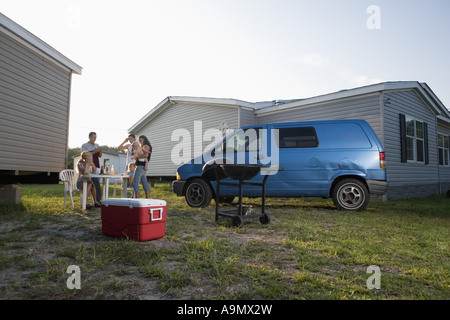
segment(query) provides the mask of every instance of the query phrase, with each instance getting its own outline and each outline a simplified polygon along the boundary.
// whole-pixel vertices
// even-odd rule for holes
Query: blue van
[[[202,155],[180,166],[177,170],[177,180],[172,182],[172,190],[179,196],[185,196],[186,202],[192,207],[207,207],[216,193],[216,182],[202,178],[202,171],[205,164],[213,162],[219,163],[258,164],[271,169],[257,175],[250,180],[256,184],[262,182],[265,174],[269,174],[266,183],[266,197],[332,197],[334,203],[339,210],[361,211],[366,208],[371,194],[382,195],[387,192],[386,170],[384,149],[370,125],[365,120],[328,120],[322,121],[296,122],[261,124],[240,128],[229,135]],[[220,201],[232,201],[238,194],[238,187],[220,185]],[[246,185],[243,189],[243,197],[261,197],[261,187]]]

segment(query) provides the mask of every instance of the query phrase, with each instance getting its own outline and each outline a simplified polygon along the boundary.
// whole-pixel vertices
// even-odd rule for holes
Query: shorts
[[[81,187],[83,183],[83,182],[81,179],[79,182],[78,180],[76,184],[77,188],[77,189],[81,189]],[[88,182],[89,183],[92,181],[89,179]]]

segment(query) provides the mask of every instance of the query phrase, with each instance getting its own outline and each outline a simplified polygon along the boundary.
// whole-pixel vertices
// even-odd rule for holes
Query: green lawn
[[[443,196],[420,199],[369,203],[368,209],[362,212],[344,212],[336,210],[331,200],[303,198],[298,199],[268,198],[266,208],[271,217],[271,224],[263,225],[256,220],[234,228],[228,219],[214,220],[214,202],[207,209],[193,209],[186,205],[184,199],[173,194],[165,182],[152,187],[151,198],[167,200],[168,215],[165,238],[143,242],[102,236],[100,209],[81,211],[79,197],[75,195],[75,210],[70,204],[63,208],[63,185],[22,185],[23,201],[21,205],[0,205],[0,299],[341,299],[449,299],[450,244],[450,199]],[[81,290],[69,290],[65,284],[70,275],[66,272],[69,265],[79,266],[81,271]],[[380,289],[369,289],[366,282],[373,273],[367,273],[367,268],[373,265],[380,268]],[[257,208],[261,199],[244,199]]]

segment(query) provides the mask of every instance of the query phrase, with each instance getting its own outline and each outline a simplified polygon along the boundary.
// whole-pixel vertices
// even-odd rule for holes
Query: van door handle
[[[255,156],[254,159],[259,160],[261,160],[265,158],[265,156],[263,155],[259,155],[261,156]]]

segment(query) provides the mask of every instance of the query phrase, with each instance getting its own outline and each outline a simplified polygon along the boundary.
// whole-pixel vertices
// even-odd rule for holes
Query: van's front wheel
[[[188,183],[186,189],[185,198],[188,205],[192,207],[207,207],[210,203],[212,199],[212,192],[210,186],[204,180],[200,179],[194,179]]]
[[[369,193],[367,188],[364,183],[358,180],[354,179],[345,179],[341,181],[334,187],[332,196],[334,203],[339,210],[356,211],[360,211],[364,210],[367,206],[369,201]]]

